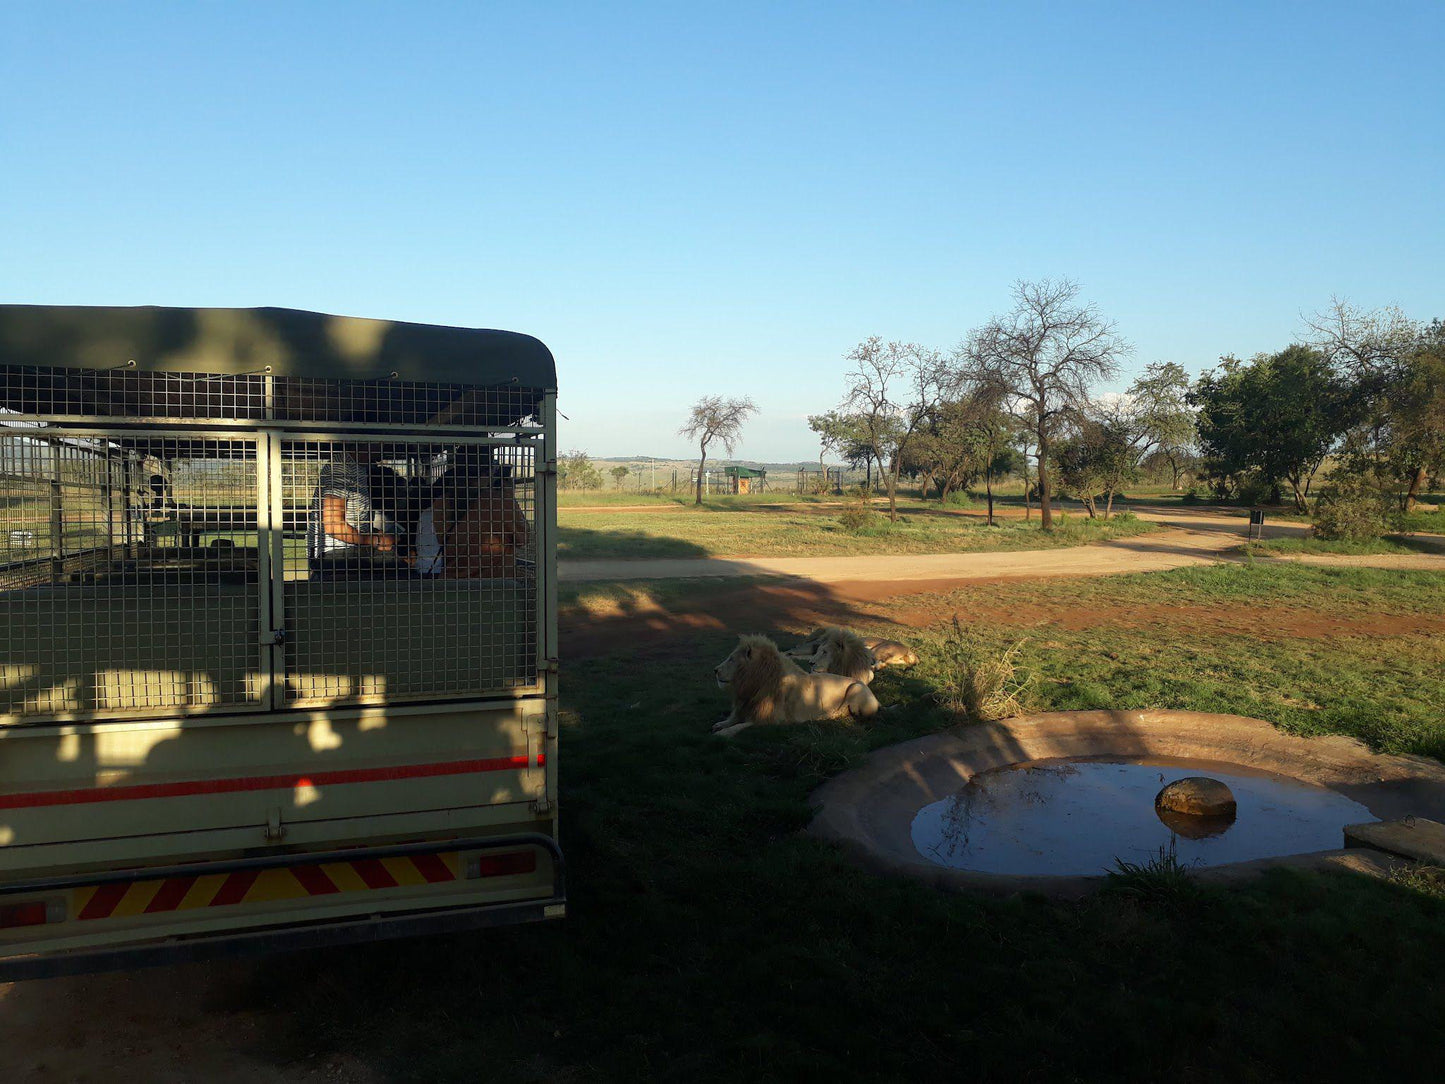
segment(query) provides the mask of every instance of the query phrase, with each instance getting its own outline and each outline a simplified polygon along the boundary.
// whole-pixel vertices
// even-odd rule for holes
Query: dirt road
[[[1135,506],[1135,513],[1165,528],[1152,534],[1063,549],[959,553],[786,558],[766,557],[616,559],[559,561],[559,579],[571,582],[697,578],[777,576],[807,579],[822,583],[997,580],[1015,578],[1106,575],[1167,570],[1237,557],[1247,527],[1241,516],[1213,511],[1185,511]],[[1275,558],[1325,566],[1364,567],[1445,571],[1445,554],[1420,553],[1353,556],[1303,555]],[[1304,537],[1310,531],[1306,525],[1282,524],[1266,528],[1266,538]]]
[[[867,580],[889,581],[992,579],[1047,576],[1084,576],[1161,570],[1215,561],[1240,546],[1244,531],[1239,517],[1175,512],[1140,514],[1167,528],[1149,535],[1063,549],[919,555],[874,555],[851,557],[766,558],[669,558],[638,560],[619,559],[560,561],[559,578],[564,581],[771,576],[788,576],[823,582]],[[1276,538],[1305,528],[1276,527]]]

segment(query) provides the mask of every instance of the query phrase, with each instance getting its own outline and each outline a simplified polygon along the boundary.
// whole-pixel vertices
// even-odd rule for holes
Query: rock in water
[[[1155,801],[1156,811],[1212,818],[1234,818],[1237,808],[1236,801],[1229,787],[1221,781],[1206,777],[1187,777],[1168,784],[1157,795]]]

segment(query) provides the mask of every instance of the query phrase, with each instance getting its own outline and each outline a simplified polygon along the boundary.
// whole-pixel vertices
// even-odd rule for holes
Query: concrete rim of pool
[[[1098,758],[1158,758],[1218,762],[1323,787],[1352,799],[1381,821],[1413,816],[1445,821],[1445,765],[1424,757],[1374,754],[1356,739],[1335,736],[1299,737],[1252,718],[1187,710],[1052,712],[959,727],[873,752],[861,766],[824,783],[811,795],[816,814],[808,833],[841,845],[854,860],[869,869],[918,879],[945,889],[1007,894],[1034,892],[1060,896],[1081,895],[1103,884],[1105,875],[1033,876],[981,872],[938,865],[919,854],[911,834],[912,820],[921,808],[955,794],[979,773],[1037,761]],[[1281,865],[1308,868],[1336,867],[1376,872],[1402,861],[1372,852],[1345,850],[1342,836],[1339,849],[1211,866],[1197,871],[1204,880],[1229,880]]]

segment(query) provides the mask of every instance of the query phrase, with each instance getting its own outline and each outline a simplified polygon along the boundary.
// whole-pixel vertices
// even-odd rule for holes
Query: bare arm
[[[375,532],[364,532],[352,526],[346,519],[346,498],[328,496],[322,499],[322,521],[324,532],[327,536],[348,544],[372,548],[382,552],[391,552],[394,548],[394,539],[385,533]]]

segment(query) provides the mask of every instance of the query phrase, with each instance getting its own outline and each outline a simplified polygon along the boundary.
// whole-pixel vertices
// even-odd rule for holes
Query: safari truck
[[[557,842],[555,365],[545,345],[523,334],[337,317],[293,310],[0,306],[0,980],[192,959],[227,953],[371,940],[560,917],[565,910],[564,858]]]

